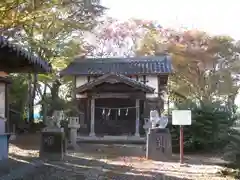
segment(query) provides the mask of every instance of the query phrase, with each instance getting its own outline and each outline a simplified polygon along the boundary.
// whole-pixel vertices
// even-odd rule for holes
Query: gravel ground
[[[186,157],[187,166],[180,166],[176,160],[165,162],[159,162],[147,160],[142,156],[144,153],[142,146],[132,146],[128,145],[124,146],[116,145],[96,145],[82,144],[78,151],[69,152],[63,161],[45,162],[38,166],[32,166],[30,162],[38,160],[38,152],[34,150],[24,150],[12,145],[10,147],[11,156],[16,156],[24,162],[21,162],[29,165],[24,167],[21,166],[23,175],[17,178],[11,178],[15,180],[67,180],[162,180],[160,179],[169,180],[187,179],[208,180],[221,180],[232,179],[218,176],[218,172],[223,168],[215,165],[206,165],[207,163],[203,164],[204,159],[208,159],[211,157],[195,156],[190,156]],[[220,160],[215,157],[210,160]],[[21,159],[19,155],[22,155]],[[26,171],[26,167],[29,169]]]
[[[206,166],[202,166],[191,165],[187,167],[181,167],[173,163],[165,163],[161,162],[159,163],[143,160],[133,158],[125,159],[114,160],[110,161],[106,159],[99,159],[99,160],[88,158],[80,158],[83,154],[70,154],[64,161],[60,162],[49,162],[38,168],[36,168],[34,172],[20,178],[14,179],[17,180],[57,180],[61,179],[66,180],[111,180],[159,180],[163,179],[168,180],[189,179],[204,180],[216,180],[231,179],[227,178],[221,177],[216,174],[218,169],[216,167]]]
[[[85,144],[81,144],[79,149],[76,151],[69,151],[67,155],[63,161],[57,161],[53,162],[41,161],[38,158],[38,150],[31,145],[31,147],[26,145],[23,146],[11,144],[9,149],[10,155],[10,160],[7,162],[0,162],[0,179],[5,174],[4,180],[61,180],[134,180],[176,180],[181,179],[212,180],[227,180],[232,178],[220,177],[217,173],[223,168],[214,164],[223,163],[220,158],[209,155],[196,155],[186,156],[185,159],[187,166],[180,166],[178,162],[178,156],[174,155],[172,159],[167,162],[159,162],[148,160],[144,158],[144,150],[143,146],[137,145],[107,145]],[[25,138],[23,142],[28,142]],[[32,162],[38,162],[37,165]],[[8,173],[12,178],[10,176],[6,176]]]

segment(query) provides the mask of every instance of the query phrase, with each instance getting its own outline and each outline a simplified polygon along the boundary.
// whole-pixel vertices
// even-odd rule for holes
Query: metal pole
[[[180,126],[180,164],[183,164],[184,152],[184,139],[183,126]]]

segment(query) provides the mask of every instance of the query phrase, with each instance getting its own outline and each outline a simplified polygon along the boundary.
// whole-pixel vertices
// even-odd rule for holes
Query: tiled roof
[[[100,74],[104,74],[113,72],[119,74],[127,74],[131,75],[136,74],[161,74],[163,73],[168,74],[172,72],[171,60],[169,56],[165,55],[161,55],[163,56],[152,56],[128,58],[88,58],[76,59],[65,69],[60,72],[61,77],[62,76],[67,75],[77,75]]]
[[[16,57],[11,59],[14,59],[15,62],[22,61],[26,66],[32,66],[33,68],[34,69],[39,72],[50,72],[51,70],[51,65],[44,60],[39,57],[36,56],[22,48],[21,47],[10,42],[5,38],[2,36],[0,36],[0,51],[2,48],[2,51],[0,55],[0,57],[6,60],[9,56],[10,53],[11,55],[11,57]],[[21,71],[21,70],[22,69],[18,70]],[[23,67],[18,67],[21,68]],[[15,64],[17,64],[16,62]],[[3,68],[2,70],[4,70]],[[11,70],[11,67],[10,68]]]
[[[97,85],[102,84],[100,83],[108,82],[109,79],[113,79],[117,81],[117,82],[121,82],[131,86],[137,89],[140,89],[145,92],[152,93],[153,93],[155,89],[147,85],[135,80],[123,75],[119,74],[109,73],[110,74],[106,74],[102,76],[101,76],[98,78],[79,87],[76,90],[77,93],[81,93],[94,87]]]

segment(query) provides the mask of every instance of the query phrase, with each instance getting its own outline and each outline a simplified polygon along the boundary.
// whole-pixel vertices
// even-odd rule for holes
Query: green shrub
[[[192,112],[192,126],[184,126],[184,145],[185,151],[191,152],[202,151],[216,150],[223,149],[225,145],[229,142],[229,134],[233,125],[236,120],[236,117],[232,110],[229,110],[219,103],[202,103],[198,105],[189,101],[178,105],[177,109],[190,109]],[[174,150],[179,148],[179,127],[175,126],[170,126],[172,134],[173,142],[173,146]]]
[[[240,167],[240,134],[239,130],[232,129],[230,133],[229,134],[228,141],[224,150],[224,158],[229,161],[236,165],[239,169]]]

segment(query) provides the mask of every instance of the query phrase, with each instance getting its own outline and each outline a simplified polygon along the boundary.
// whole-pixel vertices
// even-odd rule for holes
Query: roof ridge
[[[62,76],[63,75],[70,75],[78,74],[76,75],[97,74],[113,73],[128,74],[155,74],[164,73],[168,74],[172,72],[171,61],[170,62],[171,57],[169,56],[160,56],[150,57],[150,58],[146,56],[147,57],[135,58],[126,58],[128,59],[120,58],[113,59],[109,58],[102,58],[95,60],[93,58],[89,59],[81,60],[83,61],[77,60],[73,61],[67,68],[61,71]]]
[[[110,58],[109,59],[101,60],[103,59],[99,60],[101,59],[97,60],[92,59],[80,60],[74,60],[73,63],[97,63],[95,64],[100,63],[116,63],[121,64],[139,62],[162,62],[166,61],[166,58],[160,59],[120,59],[118,60]]]

